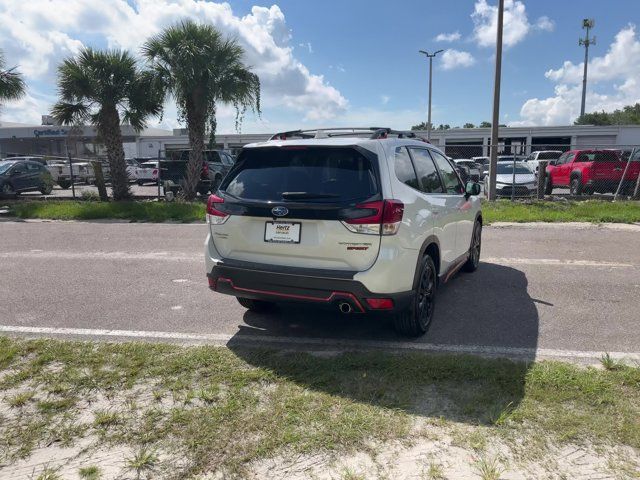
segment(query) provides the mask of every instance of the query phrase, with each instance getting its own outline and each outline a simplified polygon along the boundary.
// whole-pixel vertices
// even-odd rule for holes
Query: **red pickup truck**
[[[633,159],[623,160],[618,150],[573,150],[564,153],[556,160],[550,162],[546,169],[545,184],[545,194],[550,195],[554,187],[569,187],[571,195],[591,194],[595,192],[602,193],[615,192],[624,174],[624,179],[621,190],[624,195],[632,193],[637,179],[640,173],[640,161]]]

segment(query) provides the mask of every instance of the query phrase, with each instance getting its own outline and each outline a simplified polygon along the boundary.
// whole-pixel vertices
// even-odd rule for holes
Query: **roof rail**
[[[427,142],[424,138],[417,136],[415,132],[409,131],[394,130],[387,127],[338,127],[334,128],[326,128],[302,130],[296,130],[279,132],[272,135],[268,140],[286,140],[294,138],[309,139],[314,139],[338,137],[365,136],[370,139],[384,139],[390,136],[394,136],[398,138],[410,138]]]

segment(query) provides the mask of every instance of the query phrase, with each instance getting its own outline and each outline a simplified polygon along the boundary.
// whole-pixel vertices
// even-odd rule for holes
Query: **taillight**
[[[209,175],[209,167],[207,163],[205,163],[207,162],[203,163],[202,173],[202,177],[206,179]]]
[[[155,168],[152,172],[152,178],[157,178],[158,172],[157,168],[156,170]]]
[[[401,201],[393,199],[388,200],[363,203],[358,205],[350,212],[354,217],[343,220],[342,223],[346,228],[355,233],[382,235],[394,235],[398,231],[403,217],[404,205]]]
[[[221,198],[216,195],[210,195],[208,199],[207,206],[207,220],[209,224],[218,225],[222,224],[228,220],[229,215],[217,209],[216,206],[220,204],[224,203],[224,199]]]

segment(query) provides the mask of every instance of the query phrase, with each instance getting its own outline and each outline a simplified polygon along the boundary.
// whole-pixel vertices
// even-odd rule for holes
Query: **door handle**
[[[437,215],[441,212],[438,210],[432,210],[432,214],[435,215]]]

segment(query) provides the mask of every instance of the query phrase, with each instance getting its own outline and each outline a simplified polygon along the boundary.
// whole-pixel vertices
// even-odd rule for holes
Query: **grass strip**
[[[199,203],[138,201],[110,202],[81,201],[30,201],[7,203],[10,214],[19,218],[69,220],[81,220],[114,219],[141,222],[163,222],[167,221],[188,222],[204,221],[206,205]]]
[[[482,209],[485,223],[502,222],[580,222],[603,223],[633,223],[640,222],[640,202],[628,201],[613,202],[593,200],[575,201],[548,201],[522,202],[511,202],[507,200],[499,200],[495,202],[483,202]]]
[[[205,205],[200,203],[139,201],[121,202],[68,201],[46,200],[46,201],[7,202],[10,214],[20,218],[71,220],[115,219],[143,222],[162,222],[166,221],[189,222],[205,221]],[[633,223],[640,222],[640,202],[611,202],[594,200],[576,201],[561,201],[511,202],[507,200],[500,200],[492,203],[484,201],[482,206],[485,223],[500,222],[550,222]]]
[[[219,469],[239,475],[252,460],[272,457],[284,451],[297,453],[346,452],[367,448],[371,441],[405,440],[416,434],[415,423],[422,423],[421,432],[428,436],[428,425],[465,425],[472,429],[474,445],[488,444],[487,435],[516,436],[519,444],[550,442],[583,442],[640,448],[640,368],[614,364],[607,369],[576,366],[558,362],[527,363],[467,356],[381,353],[346,353],[334,356],[319,356],[297,352],[206,346],[188,347],[162,344],[73,342],[46,339],[28,340],[0,337],[0,411],[6,412],[0,424],[0,465],[29,455],[34,448],[54,442],[70,444],[85,435],[94,435],[105,445],[126,445],[141,451],[170,452],[182,458],[176,477],[182,478]]]

